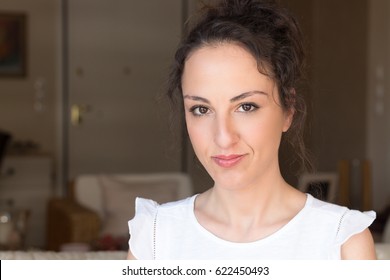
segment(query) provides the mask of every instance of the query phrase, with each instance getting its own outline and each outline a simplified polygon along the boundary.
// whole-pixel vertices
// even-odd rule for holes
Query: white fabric
[[[129,223],[130,235],[129,246],[134,256],[138,259],[281,259],[340,259],[340,249],[342,244],[351,236],[362,231],[372,223],[376,216],[375,211],[362,212],[321,201],[307,194],[307,200],[303,209],[289,222],[275,233],[258,241],[247,243],[234,243],[219,238],[208,231],[197,222],[193,209],[196,195],[180,201],[159,205],[153,201],[139,198],[136,199],[136,216]]]

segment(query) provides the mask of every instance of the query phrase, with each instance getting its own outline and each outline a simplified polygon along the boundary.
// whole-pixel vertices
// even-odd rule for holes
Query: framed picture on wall
[[[337,173],[328,172],[330,173],[306,173],[302,174],[300,178],[299,177],[298,187],[302,192],[310,194],[319,199],[330,202],[336,202],[337,197],[338,181],[338,177]]]
[[[27,60],[26,53],[27,49],[26,30],[26,14],[20,13],[4,12],[0,11],[0,77],[22,77],[26,76],[26,66]]]

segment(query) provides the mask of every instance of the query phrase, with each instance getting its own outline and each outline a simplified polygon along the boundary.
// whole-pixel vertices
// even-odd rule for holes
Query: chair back
[[[77,202],[86,207],[97,212],[103,220],[105,217],[105,209],[108,201],[111,197],[112,192],[124,194],[128,197],[130,205],[133,205],[135,198],[140,197],[152,199],[160,203],[182,199],[193,195],[193,187],[189,175],[182,173],[173,173],[157,173],[135,174],[116,174],[82,175],[78,176],[75,180],[74,192],[74,196]],[[132,206],[131,211],[135,208]]]

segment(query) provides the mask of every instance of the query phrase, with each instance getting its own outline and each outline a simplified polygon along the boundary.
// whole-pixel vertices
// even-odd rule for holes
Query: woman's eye
[[[210,111],[209,110],[207,107],[201,106],[195,106],[190,109],[190,113],[191,111],[193,115],[197,116],[201,116],[206,114]]]
[[[246,103],[241,105],[240,105],[238,109],[239,112],[250,112],[255,110],[259,108],[257,105],[248,103]]]

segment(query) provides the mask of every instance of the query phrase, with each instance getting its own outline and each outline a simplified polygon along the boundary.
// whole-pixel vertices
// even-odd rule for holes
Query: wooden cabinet
[[[46,245],[46,209],[48,200],[53,194],[52,171],[52,158],[45,156],[10,156],[5,158],[1,169],[0,186],[0,199],[5,200],[12,199],[14,209],[26,209],[30,211],[30,216],[28,222],[25,244],[27,248],[44,248]]]

